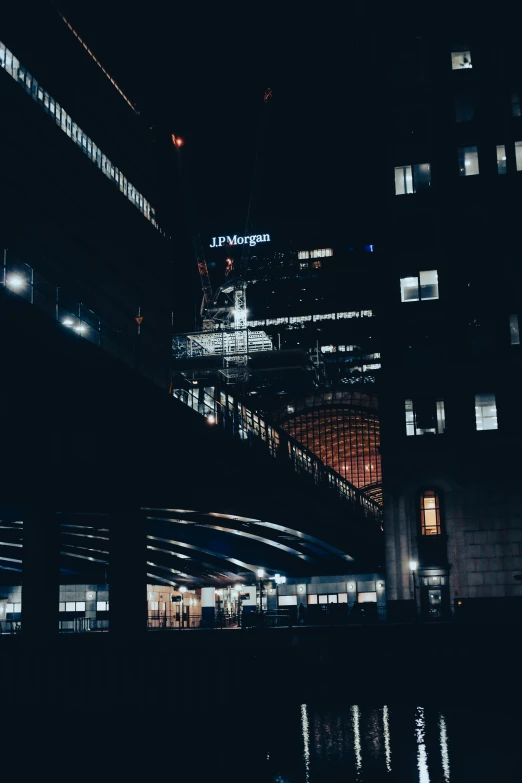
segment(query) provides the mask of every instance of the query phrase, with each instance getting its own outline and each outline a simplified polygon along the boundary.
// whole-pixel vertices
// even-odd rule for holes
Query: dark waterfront
[[[59,778],[134,780],[139,772],[176,781],[251,781],[255,783],[334,783],[396,781],[426,783],[509,782],[521,780],[522,752],[520,744],[522,721],[519,710],[494,707],[485,703],[476,709],[437,705],[305,704],[282,707],[276,700],[260,709],[252,705],[241,710],[210,711],[190,718],[174,704],[160,711],[111,711],[105,714],[71,713],[55,721],[34,715],[24,721],[24,737],[30,737],[34,754],[19,756],[18,768],[38,764],[52,770],[60,759]],[[93,752],[85,754],[81,748],[86,735],[94,741]]]
[[[287,630],[258,632],[215,631],[157,634],[129,644],[111,642],[108,634],[63,638],[50,650],[26,647],[14,639],[1,650],[4,670],[10,673],[3,687],[4,728],[11,752],[4,757],[5,770],[39,766],[57,770],[60,779],[134,780],[138,774],[184,781],[243,781],[250,783],[327,783],[334,781],[416,781],[434,783],[453,781],[521,781],[522,761],[519,667],[520,633],[518,625],[456,627],[442,625]]]

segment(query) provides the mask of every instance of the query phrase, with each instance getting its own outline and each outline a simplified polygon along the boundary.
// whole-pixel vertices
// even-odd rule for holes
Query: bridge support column
[[[58,635],[59,605],[59,555],[58,520],[55,511],[44,508],[29,508],[23,514],[22,617],[22,637],[29,639],[32,645],[46,644]]]
[[[147,617],[146,538],[145,516],[138,508],[122,511],[111,512],[109,530],[109,599],[110,603],[109,626],[111,636],[125,638],[143,636],[147,628]]]
[[[215,619],[215,587],[205,587],[201,589],[202,627],[214,627]]]

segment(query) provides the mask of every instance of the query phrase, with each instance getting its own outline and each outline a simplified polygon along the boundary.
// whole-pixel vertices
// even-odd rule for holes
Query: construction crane
[[[204,318],[206,310],[211,304],[212,298],[212,289],[207,264],[199,231],[195,223],[193,211],[190,204],[190,193],[186,170],[186,163],[184,166],[183,155],[181,148],[185,145],[182,138],[172,133],[171,136],[172,142],[177,152],[178,163],[182,188],[186,202],[186,209],[191,226],[191,233],[194,251],[202,288],[203,296],[200,311],[200,315]]]
[[[246,277],[249,252],[249,246],[245,243],[239,265],[235,264],[231,258],[226,258],[225,281],[213,295],[207,264],[199,231],[195,222],[193,210],[190,201],[190,185],[182,151],[184,140],[172,133],[172,142],[177,152],[181,183],[184,194],[191,230],[192,241],[202,288],[203,296],[200,311],[204,331],[222,326],[233,328],[236,332],[237,354],[246,356],[248,339],[247,334]],[[258,132],[255,161],[247,211],[245,235],[252,233],[253,217],[258,187],[259,160],[263,142],[266,111],[265,107],[262,117]],[[263,100],[265,106],[272,100],[272,88],[265,88]]]

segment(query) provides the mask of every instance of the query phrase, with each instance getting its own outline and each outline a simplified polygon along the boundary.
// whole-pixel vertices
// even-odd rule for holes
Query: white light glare
[[[185,593],[187,590],[188,589],[184,586],[180,586],[179,590],[181,593]]]
[[[409,565],[411,572],[416,571],[417,567],[417,562],[413,560],[411,561],[410,561]]]
[[[84,324],[80,323],[75,326],[74,327],[74,331],[75,331],[80,334],[84,333],[86,331],[86,327]]]
[[[64,326],[71,327],[75,324],[74,323],[73,319],[69,317],[65,317],[62,322]]]
[[[261,578],[263,577],[265,573],[264,569],[258,569],[257,571],[257,575],[260,579]]]
[[[17,274],[10,274],[6,280],[7,287],[14,291],[18,291],[24,288],[26,284],[26,280],[21,276]]]
[[[207,416],[207,420],[209,424],[214,424],[216,420],[214,415],[211,414]]]

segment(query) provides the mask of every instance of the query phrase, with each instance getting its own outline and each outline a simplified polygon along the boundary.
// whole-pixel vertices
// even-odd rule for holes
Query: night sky
[[[261,135],[254,222],[259,231],[328,234],[330,227],[342,225],[345,232],[360,224],[353,211],[365,195],[364,146],[369,130],[365,125],[371,98],[364,89],[364,78],[367,32],[357,19],[348,27],[341,10],[320,13],[303,11],[283,17],[271,14],[268,8],[251,6],[238,16],[220,6],[172,4],[167,12],[162,4],[148,3],[144,11],[122,14],[119,10],[97,0],[83,7],[73,2],[63,2],[59,6],[164,140],[172,131],[186,140],[185,155],[189,160],[195,208],[203,236],[244,230],[258,140]],[[274,91],[271,105],[266,112],[262,96],[268,85]]]

